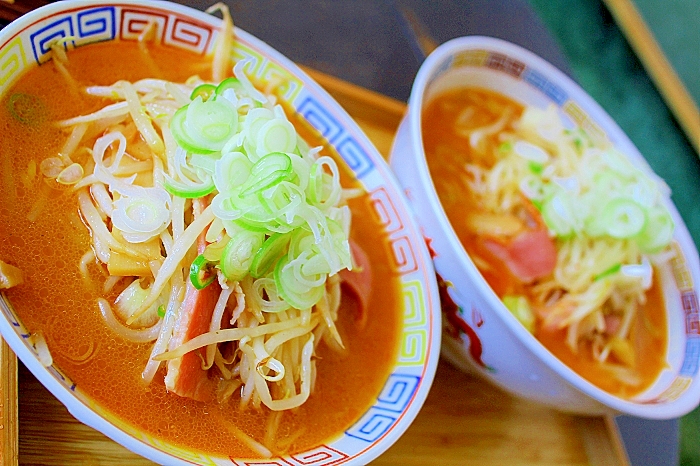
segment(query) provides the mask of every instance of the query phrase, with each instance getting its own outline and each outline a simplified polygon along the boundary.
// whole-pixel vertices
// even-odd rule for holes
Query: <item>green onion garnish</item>
[[[614,274],[620,271],[623,264],[619,263],[618,263],[598,274],[593,277],[593,281],[596,281],[603,278]]]
[[[209,262],[201,253],[192,263],[190,267],[190,280],[194,287],[199,290],[206,288],[209,285],[216,279],[216,273],[213,269],[213,263]]]

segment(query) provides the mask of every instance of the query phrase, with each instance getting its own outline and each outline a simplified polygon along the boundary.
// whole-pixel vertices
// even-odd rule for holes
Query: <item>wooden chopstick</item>
[[[603,0],[648,73],[688,137],[692,146],[700,157],[700,111],[684,85],[669,62],[637,9],[630,0]]]
[[[0,339],[0,465],[4,466],[15,465],[18,463],[18,408],[17,359],[15,355],[4,340]]]

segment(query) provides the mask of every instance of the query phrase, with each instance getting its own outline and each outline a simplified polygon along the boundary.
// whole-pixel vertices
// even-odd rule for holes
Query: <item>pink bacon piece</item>
[[[350,245],[356,267],[351,271],[343,268],[339,273],[343,284],[347,286],[355,295],[359,302],[360,308],[357,312],[356,321],[360,328],[364,327],[368,316],[368,310],[370,297],[372,290],[372,270],[371,263],[367,255],[364,251],[358,244],[351,240]]]
[[[214,309],[222,289],[216,279],[210,285],[200,290],[196,289],[188,279],[184,300],[169,344],[169,351],[174,349],[193,338],[209,331]],[[180,396],[189,398],[199,401],[207,401],[213,398],[217,384],[215,380],[210,379],[208,371],[202,368],[205,357],[206,348],[200,348],[175,359],[168,360],[165,382],[167,390]],[[198,237],[198,253],[201,254],[206,246],[205,231]],[[195,215],[205,208],[201,201],[195,201]]]

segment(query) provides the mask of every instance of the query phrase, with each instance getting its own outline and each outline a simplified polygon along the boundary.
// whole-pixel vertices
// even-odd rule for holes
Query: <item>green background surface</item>
[[[700,104],[700,0],[634,0],[635,5],[658,42],[665,55],[681,79],[696,104]]]
[[[700,160],[644,69],[602,2],[591,0],[552,1],[548,0],[530,0],[568,59],[574,78],[610,115],[626,133],[654,169],[672,189],[672,198],[687,226],[696,245],[700,245]],[[639,7],[643,15],[655,18],[652,28],[659,41],[663,36],[666,48],[673,49],[687,44],[687,50],[680,50],[673,57],[683,71],[695,81],[696,92],[700,93],[698,55],[700,27],[700,3],[696,0],[641,0]],[[700,465],[700,408],[680,419],[680,465]],[[694,46],[696,53],[690,60],[683,58]]]

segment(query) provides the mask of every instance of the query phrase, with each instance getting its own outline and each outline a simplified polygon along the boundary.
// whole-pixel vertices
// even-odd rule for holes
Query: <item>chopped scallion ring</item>
[[[213,269],[213,264],[207,260],[203,254],[200,254],[192,263],[190,267],[190,281],[195,288],[199,290],[203,289],[210,285],[216,278],[216,273]]]
[[[253,258],[250,268],[250,274],[255,278],[259,278],[265,275],[272,267],[275,262],[284,255],[285,249],[289,243],[291,236],[287,234],[276,233],[272,235],[263,243],[262,247],[258,250]]]
[[[225,79],[217,86],[215,91],[217,95],[222,95],[226,90],[231,89],[235,91],[243,91],[243,86],[237,78],[233,77],[228,77],[230,78]]]
[[[250,265],[254,256],[262,246],[264,238],[264,234],[258,232],[243,230],[231,238],[222,253],[220,264],[221,270],[228,280],[238,281],[245,277],[249,272]]]
[[[212,84],[205,83],[198,86],[193,90],[190,96],[190,100],[194,100],[198,97],[201,97],[203,101],[209,100],[210,97],[216,93],[217,87]]]
[[[164,178],[165,180],[163,186],[172,195],[184,198],[199,198],[207,195],[213,192],[215,189],[214,181],[210,178],[206,181],[199,184],[190,185],[174,180],[166,174]]]
[[[623,239],[632,237],[641,232],[646,222],[646,216],[642,207],[631,199],[618,198],[610,200],[601,211],[601,220],[602,224],[606,225],[606,231],[611,237]]]

